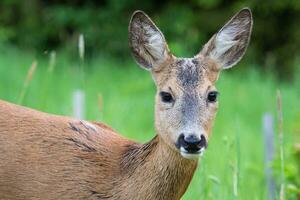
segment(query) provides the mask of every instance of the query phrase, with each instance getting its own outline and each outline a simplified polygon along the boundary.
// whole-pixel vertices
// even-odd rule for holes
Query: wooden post
[[[73,93],[73,98],[72,96],[73,104],[73,116],[78,119],[84,119],[85,117],[85,94],[84,90],[85,86],[84,75],[84,57],[85,49],[84,38],[83,34],[80,34],[78,40],[78,51],[80,60],[79,69],[79,73],[80,89],[76,89]]]
[[[264,148],[265,166],[265,171],[266,179],[268,190],[268,199],[270,200],[274,200],[275,198],[275,183],[273,177],[273,171],[270,165],[272,163],[274,156],[274,121],[273,116],[269,113],[265,113],[263,116],[263,126],[264,140],[264,144],[265,150]]]
[[[74,91],[72,99],[73,99],[73,116],[78,119],[84,119],[85,117],[85,94],[82,90],[78,89]]]

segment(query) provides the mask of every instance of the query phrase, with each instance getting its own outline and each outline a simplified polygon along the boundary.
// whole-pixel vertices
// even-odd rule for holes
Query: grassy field
[[[239,199],[244,200],[256,200],[267,199],[267,191],[264,174],[264,145],[262,130],[262,117],[264,113],[271,112],[277,120],[276,105],[276,89],[280,89],[282,94],[284,129],[284,147],[287,178],[287,189],[286,199],[295,199],[295,187],[298,167],[292,156],[293,146],[299,138],[300,130],[300,109],[299,104],[300,94],[299,83],[281,84],[273,78],[271,72],[258,72],[252,69],[251,65],[245,66],[241,64],[230,70],[223,72],[217,85],[220,93],[219,104],[219,110],[208,149],[200,162],[199,167],[189,188],[183,199],[185,200],[208,199],[214,200],[218,199],[223,200]],[[83,88],[86,93],[86,118],[92,120],[100,120],[111,126],[125,136],[138,141],[145,142],[154,136],[153,119],[153,114],[155,87],[149,74],[138,67],[132,62],[114,62],[110,59],[100,58],[84,61],[84,84],[78,70],[79,58],[72,59],[62,54],[57,54],[55,67],[53,71],[49,72],[48,55],[39,55],[37,59],[34,54],[21,52],[14,50],[7,51],[2,49],[0,55],[0,98],[12,102],[17,103],[47,112],[63,115],[72,115],[72,92],[77,88]],[[36,70],[27,89],[24,89],[24,81],[29,68],[35,58],[38,62]],[[277,133],[276,125],[276,161],[272,164],[275,169],[275,176],[278,181],[279,159]],[[25,93],[24,100],[19,100],[22,89]]]

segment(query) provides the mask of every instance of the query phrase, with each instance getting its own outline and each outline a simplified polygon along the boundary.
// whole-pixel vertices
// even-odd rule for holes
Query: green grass
[[[198,169],[188,190],[183,199],[187,200],[208,199],[214,200],[218,199],[223,200],[239,199],[244,200],[256,200],[267,199],[267,193],[264,175],[263,139],[262,130],[262,115],[266,112],[271,112],[276,117],[276,88],[281,89],[283,101],[284,145],[287,166],[291,172],[291,176],[295,176],[297,167],[294,162],[291,155],[293,145],[300,132],[300,109],[299,105],[300,93],[299,86],[293,83],[281,84],[274,79],[271,74],[251,70],[252,66],[240,65],[233,69],[223,72],[217,85],[220,92],[219,103],[219,108],[208,150],[200,161]],[[141,142],[145,142],[154,136],[153,119],[153,114],[155,87],[149,74],[132,62],[114,62],[110,59],[100,58],[85,61],[85,84],[80,83],[81,77],[78,73],[79,58],[73,60],[63,54],[57,53],[55,70],[51,73],[47,71],[48,60],[46,55],[38,56],[38,66],[31,82],[28,87],[22,104],[43,111],[63,115],[72,115],[72,92],[79,87],[83,87],[86,93],[87,106],[86,111],[87,119],[103,121],[125,136]],[[8,101],[17,103],[21,92],[28,69],[35,58],[33,54],[10,50],[0,49],[0,98]],[[234,196],[233,187],[234,173],[236,173],[238,196]],[[99,94],[103,99],[103,109],[99,110],[98,101]],[[296,199],[294,193],[287,191],[287,199]],[[275,172],[279,170],[275,166]],[[278,165],[275,161],[274,166]]]

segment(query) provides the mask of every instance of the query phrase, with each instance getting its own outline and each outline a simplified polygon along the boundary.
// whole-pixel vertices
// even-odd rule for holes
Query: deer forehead
[[[163,70],[155,74],[155,79],[156,77],[158,87],[163,89],[167,87],[171,87],[173,89],[179,88],[185,92],[189,92],[198,91],[202,89],[205,90],[210,86],[214,85],[218,77],[218,72],[216,64],[208,59],[199,58],[198,56],[193,58],[175,58],[166,65]]]

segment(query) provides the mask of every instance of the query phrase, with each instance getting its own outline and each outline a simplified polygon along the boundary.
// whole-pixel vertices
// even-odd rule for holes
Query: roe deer
[[[132,53],[138,64],[150,71],[157,87],[157,92],[155,100],[155,128],[157,135],[150,141],[144,144],[140,144],[124,138],[102,123],[92,122],[47,114],[5,102],[0,101],[0,199],[11,200],[37,199],[50,200],[73,199],[122,200],[179,200],[185,192],[192,178],[198,162],[198,158],[206,148],[212,125],[218,107],[215,84],[222,69],[230,68],[238,62],[244,54],[248,45],[252,27],[252,17],[250,9],[246,8],[239,12],[218,31],[194,58],[178,58],[171,54],[162,33],[145,13],[137,10],[132,16],[129,27],[129,41]]]

